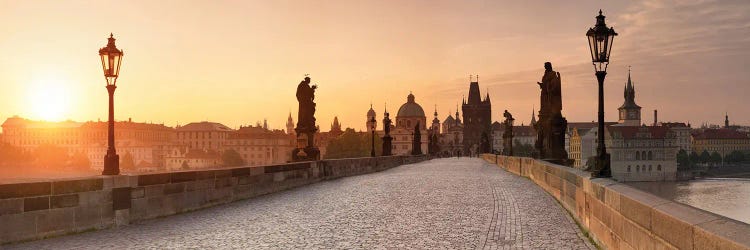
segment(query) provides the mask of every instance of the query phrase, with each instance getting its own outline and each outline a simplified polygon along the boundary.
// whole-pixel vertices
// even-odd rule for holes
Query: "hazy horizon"
[[[750,102],[742,94],[750,92],[750,73],[743,69],[750,53],[750,27],[749,6],[740,0],[720,1],[666,1],[656,0],[608,2],[589,0],[575,3],[540,1],[360,1],[306,1],[240,2],[217,4],[198,1],[123,2],[107,1],[76,1],[54,2],[28,1],[0,1],[1,49],[5,56],[0,61],[0,119],[16,115],[35,120],[106,120],[107,98],[97,50],[105,45],[110,31],[117,39],[117,45],[125,54],[115,99],[116,120],[150,121],[170,126],[208,120],[234,127],[253,124],[266,118],[271,128],[283,128],[290,111],[296,123],[297,103],[294,94],[297,83],[308,73],[318,85],[316,118],[323,132],[337,115],[343,127],[363,129],[371,102],[381,120],[385,102],[393,116],[411,90],[430,121],[436,104],[441,121],[454,111],[468,91],[469,75],[480,75],[480,86],[483,97],[488,89],[493,105],[493,120],[502,119],[502,111],[508,109],[520,123],[528,124],[533,107],[539,107],[539,89],[535,83],[541,79],[544,62],[550,61],[561,74],[563,87],[563,113],[571,123],[596,120],[596,83],[584,33],[593,23],[600,7],[618,33],[605,86],[606,121],[616,120],[616,110],[622,103],[628,65],[632,65],[632,75],[644,123],[651,124],[653,109],[659,109],[659,121],[721,124],[727,111],[733,124],[750,124],[743,110]]]

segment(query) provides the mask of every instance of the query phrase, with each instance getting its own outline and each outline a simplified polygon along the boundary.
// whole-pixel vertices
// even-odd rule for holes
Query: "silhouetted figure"
[[[299,103],[299,109],[297,127],[296,129],[306,132],[316,130],[314,114],[316,105],[314,102],[314,93],[317,86],[310,86],[311,79],[309,77],[305,77],[303,81],[300,82],[297,89],[296,96]]]
[[[414,129],[413,138],[412,155],[421,155],[423,154],[421,148],[421,139],[420,124],[418,121]]]
[[[314,116],[316,104],[314,102],[314,94],[317,87],[316,85],[310,86],[311,79],[309,77],[305,77],[298,86],[296,96],[299,103],[299,108],[297,128],[295,128],[297,136],[297,147],[292,153],[293,161],[306,161],[319,160],[320,156],[320,152],[314,145],[314,135],[318,130],[315,124],[316,120]]]
[[[390,135],[390,131],[392,122],[390,118],[389,119],[389,114],[386,109],[384,116],[383,122],[384,130],[384,137],[382,138],[383,142],[382,149],[382,155],[384,156],[388,156],[392,155],[392,142],[393,138]]]
[[[535,146],[539,153],[539,158],[561,164],[567,164],[568,160],[567,153],[564,148],[565,134],[567,127],[567,121],[562,115],[561,78],[559,73],[554,71],[550,62],[545,62],[545,72],[542,78],[542,82],[538,82],[541,90],[540,103],[539,121],[535,127],[537,134],[537,139]]]
[[[504,129],[503,140],[503,155],[512,156],[513,156],[513,128],[514,118],[511,116],[513,115],[506,110],[505,110],[503,115],[505,119],[504,123],[505,131]]]

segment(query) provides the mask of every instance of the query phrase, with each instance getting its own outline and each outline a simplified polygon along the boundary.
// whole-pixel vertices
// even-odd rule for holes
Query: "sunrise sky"
[[[660,120],[683,121],[699,126],[703,121],[720,124],[726,111],[734,123],[750,124],[747,108],[750,104],[750,73],[747,69],[750,53],[750,2],[743,0],[533,1],[332,1],[14,1],[0,1],[0,120],[15,115],[35,119],[106,120],[106,92],[97,51],[112,31],[125,54],[116,96],[116,118],[173,125],[205,120],[214,121],[234,127],[268,119],[271,127],[282,128],[290,111],[296,115],[295,87],[306,73],[319,85],[316,98],[318,123],[325,132],[336,115],[346,127],[364,129],[366,111],[372,101],[380,121],[385,102],[394,115],[411,90],[430,118],[436,104],[442,121],[467,94],[469,74],[479,74],[482,94],[489,90],[493,105],[493,120],[502,119],[502,111],[507,108],[521,122],[528,124],[533,106],[539,106],[537,81],[541,80],[544,62],[551,61],[562,76],[564,114],[570,122],[596,120],[596,83],[584,34],[593,24],[600,7],[618,33],[605,86],[607,120],[616,120],[616,109],[622,102],[628,64],[632,66],[637,102],[643,109],[643,122],[652,123],[652,109],[659,109]]]

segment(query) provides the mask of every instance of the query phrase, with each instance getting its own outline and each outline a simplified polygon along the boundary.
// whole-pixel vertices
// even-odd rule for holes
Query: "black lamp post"
[[[609,154],[607,154],[604,142],[604,102],[603,85],[610,56],[614,37],[618,35],[613,28],[608,28],[605,23],[605,17],[600,9],[597,19],[596,25],[588,30],[586,34],[589,43],[592,60],[595,69],[598,82],[598,129],[597,138],[598,142],[597,151],[596,169],[594,171],[594,176],[608,178],[612,176],[611,172]]]
[[[116,48],[115,39],[111,33],[107,45],[99,50],[104,74],[106,81],[106,88],[109,94],[109,109],[108,132],[108,146],[104,161],[103,175],[117,175],[120,173],[119,166],[119,157],[116,153],[114,138],[114,106],[113,97],[116,87],[116,83],[119,73],[123,51]]]
[[[371,131],[372,135],[371,148],[371,157],[375,157],[376,156],[375,149],[375,133],[376,125],[375,127],[376,121],[373,116],[372,118],[371,116],[370,124],[372,124]]]

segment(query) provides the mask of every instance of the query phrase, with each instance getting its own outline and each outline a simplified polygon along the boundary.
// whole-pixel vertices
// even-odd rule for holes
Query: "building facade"
[[[232,129],[220,123],[203,121],[191,123],[181,126],[177,126],[176,131],[177,136],[176,140],[179,145],[186,145],[191,149],[212,150],[216,151],[221,150],[230,133],[234,131]]]
[[[679,149],[675,133],[667,127],[663,126],[609,126],[605,128],[605,144],[611,157],[611,166],[613,178],[619,181],[672,181],[676,179],[676,173],[677,169],[676,156]]]
[[[717,129],[706,129],[696,130],[692,135],[692,147],[693,151],[699,154],[705,151],[709,153],[718,152],[722,157],[722,158],[734,151],[746,152],[750,152],[750,138],[747,134],[732,129],[724,128],[719,128]]]
[[[295,143],[296,139],[282,130],[272,130],[265,127],[255,126],[241,126],[238,130],[230,132],[224,145],[222,151],[230,149],[237,152],[248,166],[256,166],[278,164],[286,163],[292,160],[291,154],[296,145]]]

